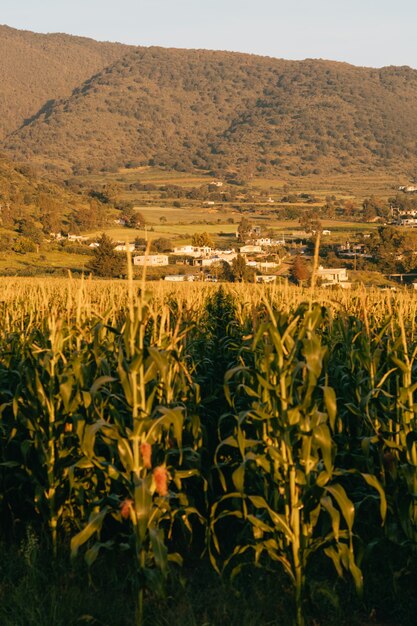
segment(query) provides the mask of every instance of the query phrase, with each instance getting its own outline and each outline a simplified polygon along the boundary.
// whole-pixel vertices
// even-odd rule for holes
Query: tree
[[[14,239],[12,235],[7,233],[1,233],[0,236],[0,252],[8,252],[12,249],[14,241]]]
[[[131,204],[128,204],[123,207],[121,218],[125,221],[127,228],[137,228],[139,229],[145,227],[145,220],[143,214],[139,211],[135,211]]]
[[[105,224],[105,215],[102,207],[96,199],[91,199],[88,207],[80,208],[73,212],[71,217],[75,222],[81,231],[92,230]]]
[[[409,231],[403,228],[390,227],[380,227],[377,231],[372,234],[368,244],[369,250],[372,255],[379,270],[387,273],[404,272],[416,269],[417,234],[413,230]]]
[[[51,233],[56,233],[60,231],[62,226],[62,221],[58,215],[54,212],[46,211],[40,217],[40,221],[42,225],[42,229],[44,233],[48,235]]]
[[[151,241],[151,249],[156,252],[168,252],[172,250],[173,249],[173,245],[171,240],[167,238],[159,238]]]
[[[216,276],[219,280],[229,282],[233,282],[233,274],[232,269],[229,263],[225,260],[221,260],[212,264],[210,268],[210,272]]]
[[[138,211],[134,211],[127,222],[127,226],[131,228],[141,229],[144,228],[145,224],[145,220],[143,214]]]
[[[242,255],[238,254],[232,261],[231,268],[231,273],[233,282],[244,282],[253,279],[254,275],[254,270],[248,267],[245,259]]]
[[[201,233],[194,233],[193,237],[192,238],[192,245],[198,247],[202,247],[206,246],[211,247],[213,246],[213,242],[211,238],[207,232],[203,232]]]
[[[87,266],[87,269],[97,276],[104,277],[117,277],[124,273],[124,256],[114,251],[115,244],[104,232],[98,240],[98,247],[94,248],[93,253],[93,257]]]
[[[134,241],[135,249],[145,249],[147,245],[147,241],[145,238],[141,237],[136,237]]]
[[[29,217],[19,220],[18,225],[17,231],[25,238],[29,240],[38,246],[42,242],[43,238],[43,234],[41,230],[37,226],[33,219]]]
[[[37,245],[31,239],[24,237],[20,237],[13,243],[13,250],[18,253],[24,254],[37,251]]]
[[[250,237],[252,230],[252,224],[247,218],[243,217],[239,225],[237,230],[238,236],[238,241],[243,243]]]
[[[297,255],[294,260],[292,267],[290,271],[291,276],[294,281],[301,285],[310,278],[310,271],[305,260],[301,255]]]

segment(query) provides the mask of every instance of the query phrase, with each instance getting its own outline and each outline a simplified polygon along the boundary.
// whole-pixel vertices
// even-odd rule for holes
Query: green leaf
[[[332,430],[334,430],[335,426],[335,422],[337,414],[337,403],[336,394],[333,388],[328,386],[323,386],[322,388],[323,390],[324,400],[329,420]]]
[[[324,489],[331,494],[336,501],[343,516],[347,524],[350,535],[353,527],[355,512],[354,506],[352,502],[348,497],[343,487],[339,484],[335,484],[330,486],[328,484]]]
[[[380,512],[383,525],[386,519],[387,507],[387,503],[385,493],[381,485],[376,477],[372,475],[368,474],[361,473],[361,475],[368,485],[375,488],[378,492],[380,496]]]
[[[249,501],[257,508],[265,509],[268,513],[273,523],[278,530],[284,533],[284,534],[290,542],[294,540],[294,536],[292,531],[287,522],[284,516],[279,514],[272,510],[263,497],[259,496],[248,496]]]
[[[340,514],[338,510],[333,506],[331,498],[328,496],[323,496],[320,501],[322,507],[326,510],[329,515],[331,519],[332,528],[333,532],[336,542],[340,541],[339,540],[340,518]]]
[[[165,578],[168,573],[168,560],[167,556],[168,552],[164,542],[164,536],[162,530],[154,528],[150,528],[149,531],[151,541],[152,549],[155,561],[156,566],[160,569]]]
[[[313,439],[320,449],[322,453],[323,460],[327,473],[331,476],[333,468],[332,455],[332,439],[330,431],[326,424],[321,424],[313,429]]]
[[[245,463],[243,463],[233,472],[232,477],[233,483],[236,489],[243,495],[244,491],[245,466]]]
[[[123,465],[125,471],[129,473],[133,471],[134,465],[134,461],[132,452],[130,444],[128,439],[120,435],[117,439],[117,444],[119,456],[120,460]]]
[[[85,543],[95,533],[101,530],[102,525],[105,518],[109,511],[109,509],[106,505],[101,511],[92,515],[86,527],[71,539],[71,555],[73,558],[77,555],[79,547]]]
[[[90,389],[90,393],[93,397],[100,389],[100,388],[107,384],[115,381],[116,380],[114,377],[108,376],[102,376],[95,380],[95,381],[91,387]]]
[[[101,549],[109,549],[114,546],[114,542],[112,540],[103,543],[97,542],[90,548],[86,552],[85,557],[85,561],[90,568],[97,558],[99,553]]]

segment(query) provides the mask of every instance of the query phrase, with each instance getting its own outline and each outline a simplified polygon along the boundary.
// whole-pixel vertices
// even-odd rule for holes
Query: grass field
[[[14,273],[25,272],[30,274],[32,270],[47,273],[57,270],[80,271],[84,270],[89,259],[88,255],[56,251],[52,251],[48,249],[47,244],[45,246],[40,253],[33,253],[19,254],[12,251],[6,254],[0,254],[0,272]]]
[[[282,219],[280,213],[284,210],[298,211],[301,216],[305,211],[314,212],[322,206],[327,195],[335,194],[339,200],[349,198],[359,206],[365,196],[375,194],[385,198],[393,194],[399,181],[385,177],[334,177],[330,180],[322,180],[317,178],[282,180],[256,178],[246,184],[245,194],[254,194],[250,201],[239,196],[240,186],[229,186],[239,193],[233,201],[218,201],[209,206],[202,200],[182,198],[178,201],[180,206],[174,206],[174,198],[162,198],[158,186],[170,184],[177,185],[185,191],[214,181],[206,172],[191,173],[169,172],[156,168],[146,167],[134,169],[122,169],[117,172],[75,178],[88,189],[100,189],[102,185],[115,184],[116,201],[127,201],[143,214],[147,225],[146,230],[136,230],[110,225],[103,230],[114,240],[120,242],[133,242],[136,237],[144,239],[168,238],[176,245],[191,243],[193,234],[207,232],[212,238],[215,246],[224,248],[237,247],[237,241],[233,236],[242,217],[248,218],[253,224],[261,227],[264,234],[287,238],[305,234],[297,219]],[[16,254],[11,251],[0,254],[0,273],[51,272],[61,269],[82,271],[89,257],[83,255],[69,254],[63,249],[58,252],[45,242],[41,247],[40,254]],[[322,219],[323,228],[332,232],[323,237],[323,244],[336,244],[356,239],[361,235],[370,233],[379,226],[374,223],[362,223],[358,220]],[[299,196],[296,202],[286,203],[281,202],[283,194],[314,194],[318,201],[311,203]],[[131,191],[128,186],[138,181],[155,185],[155,190]],[[104,228],[99,228],[83,233],[94,239],[98,238]],[[268,194],[274,199],[274,203],[266,203]],[[119,214],[114,210],[114,219]]]
[[[324,179],[320,177],[291,177],[278,179],[257,177],[248,181],[248,188],[268,191],[272,197],[285,195],[283,190],[285,186],[290,190],[286,193],[311,193],[324,199],[328,195],[336,194],[339,198],[355,198],[359,201],[373,194],[385,199],[395,194],[398,186],[408,181],[407,177],[374,175],[334,175]],[[121,169],[117,172],[86,176],[75,178],[88,186],[100,185],[109,182],[116,182],[122,185],[134,182],[151,183],[158,185],[172,184],[187,188],[196,187],[209,183],[216,179],[203,172],[198,172],[194,174],[168,171],[152,167],[142,167],[134,169]]]

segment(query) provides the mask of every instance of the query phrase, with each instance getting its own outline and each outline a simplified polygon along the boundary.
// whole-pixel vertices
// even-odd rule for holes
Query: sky
[[[137,45],[158,45],[166,47],[217,49],[246,52],[288,59],[323,58],[367,66],[406,65],[417,68],[417,4],[415,0],[131,0],[0,0],[0,22],[16,28],[43,32],[60,32],[91,37],[98,40],[115,41]]]

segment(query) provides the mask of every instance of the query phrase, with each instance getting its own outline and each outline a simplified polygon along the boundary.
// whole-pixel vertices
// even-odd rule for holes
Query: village
[[[140,268],[163,268],[159,278],[169,282],[201,281],[218,282],[226,278],[225,269],[239,263],[247,269],[253,282],[262,283],[272,283],[284,276],[293,262],[294,257],[301,256],[308,259],[309,246],[307,241],[308,233],[302,231],[278,238],[273,238],[263,235],[260,226],[250,226],[242,237],[242,232],[237,229],[236,234],[237,243],[234,247],[218,248],[211,245],[199,245],[187,244],[176,246],[163,252],[151,252],[151,245],[128,242],[115,242],[114,252],[131,255],[133,266]],[[326,268],[320,265],[317,272],[317,277],[323,287],[337,286],[348,289],[351,285],[346,268]],[[87,246],[93,250],[99,248],[99,242],[90,240],[87,235],[51,233],[51,239],[71,242]],[[348,258],[352,255],[364,255],[364,247],[360,244],[352,244],[348,243],[337,248],[341,258]],[[177,268],[178,273],[163,273],[165,268]],[[320,233],[324,236],[330,235],[330,231],[325,229]]]
[[[146,272],[149,280],[157,279],[172,282],[199,281],[203,282],[246,281],[260,283],[274,283],[278,280],[288,278],[295,283],[304,285],[305,281],[294,269],[298,262],[311,268],[317,233],[321,241],[319,263],[315,269],[315,277],[319,286],[348,289],[352,286],[351,272],[379,262],[379,252],[375,250],[375,236],[370,231],[358,229],[354,236],[347,234],[344,241],[339,237],[333,237],[332,230],[314,222],[308,227],[300,221],[300,227],[286,232],[268,229],[258,224],[255,219],[243,216],[233,232],[228,233],[222,242],[216,241],[206,232],[195,232],[190,242],[179,243],[177,238],[159,240],[151,237],[145,225],[145,238],[136,237],[133,241],[114,240],[114,252],[124,255],[129,254],[134,267],[141,273]],[[417,208],[404,206],[390,206],[385,223],[379,218],[379,229],[393,229],[409,234],[417,224]],[[66,241],[90,249],[92,254],[100,243],[89,234],[61,233],[50,233],[50,240],[58,242]],[[396,281],[402,283],[406,272],[388,273]],[[404,252],[400,248],[390,253],[398,261],[404,257]],[[406,282],[416,288],[414,274],[406,277]],[[398,190],[406,194],[414,194],[414,186]],[[119,217],[115,222],[117,226],[128,227]],[[405,252],[413,257],[417,253],[415,249]],[[155,245],[160,241],[165,245]]]

